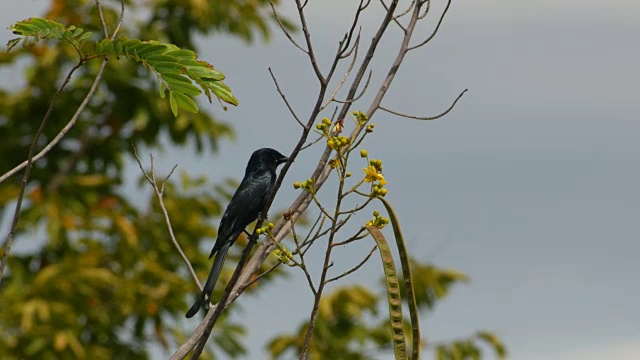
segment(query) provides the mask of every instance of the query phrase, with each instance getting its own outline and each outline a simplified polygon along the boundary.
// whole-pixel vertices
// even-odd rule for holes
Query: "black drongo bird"
[[[276,181],[276,170],[278,165],[285,162],[289,159],[277,151],[269,148],[261,148],[252,154],[246,168],[244,178],[235,192],[223,215],[219,226],[217,239],[209,258],[216,254],[211,270],[201,293],[187,313],[185,317],[190,318],[196,314],[206,299],[210,299],[213,290],[222,268],[227,253],[230,247],[249,224],[255,220],[263,209]]]

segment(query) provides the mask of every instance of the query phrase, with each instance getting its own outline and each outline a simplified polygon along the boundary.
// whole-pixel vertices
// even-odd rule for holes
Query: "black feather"
[[[259,214],[263,209],[275,183],[277,166],[287,161],[289,159],[277,151],[269,148],[261,148],[252,154],[246,168],[244,178],[235,192],[223,215],[219,226],[217,239],[209,257],[216,256],[203,290],[185,316],[189,318],[196,314],[206,299],[210,298],[220,273],[228,250],[238,237],[250,223],[256,220]]]

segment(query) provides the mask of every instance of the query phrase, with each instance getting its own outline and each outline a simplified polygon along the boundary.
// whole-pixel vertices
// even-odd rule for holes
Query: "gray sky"
[[[640,154],[640,107],[638,97],[640,52],[637,37],[640,32],[640,3],[633,1],[461,1],[454,2],[437,38],[427,47],[409,55],[383,104],[389,108],[420,115],[436,114],[445,109],[461,89],[470,89],[447,119],[419,123],[378,112],[375,117],[376,131],[366,146],[372,156],[384,159],[390,200],[395,206],[413,254],[434,260],[438,266],[458,268],[473,277],[470,285],[461,285],[432,314],[422,320],[422,329],[432,341],[471,334],[476,329],[494,330],[505,340],[513,359],[524,360],[623,360],[640,359],[640,290],[637,279],[640,230],[637,225],[640,202],[638,158]],[[274,88],[266,67],[272,67],[292,104],[303,118],[309,114],[317,87],[308,62],[275,30],[272,43],[248,46],[228,38],[203,39],[201,55],[224,72],[241,105],[219,116],[237,128],[238,141],[222,143],[221,152],[196,159],[187,149],[157,155],[167,169],[175,162],[188,172],[208,174],[214,181],[229,176],[239,178],[252,149],[268,145],[288,152],[296,143],[298,130]],[[251,299],[240,299],[236,318],[253,328],[248,337],[254,359],[264,357],[261,343],[274,334],[292,330],[307,316],[312,299],[305,289],[293,302],[291,289],[307,285],[294,268],[291,277]],[[309,4],[310,27],[321,64],[325,69],[341,32],[347,27],[350,13],[336,10],[344,2],[333,0]],[[6,28],[12,21],[39,14],[45,1],[12,1],[0,15],[0,27]],[[373,65],[375,87],[395,54],[399,32],[395,31],[383,40],[380,57]],[[311,148],[297,163],[285,183],[305,179],[320,148]],[[350,280],[376,283],[379,264],[372,261]],[[369,244],[340,252],[337,262],[358,260]],[[285,185],[274,206],[284,208],[296,194]],[[368,43],[378,10],[365,19],[363,43]],[[354,107],[366,110],[368,97]],[[11,34],[4,30],[0,41],[5,43]],[[320,255],[310,266],[320,267]],[[433,0],[438,9],[444,1]]]

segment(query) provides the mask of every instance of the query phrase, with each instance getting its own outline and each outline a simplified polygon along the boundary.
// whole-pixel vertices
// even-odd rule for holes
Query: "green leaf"
[[[198,112],[198,108],[196,104],[190,97],[179,92],[171,92],[176,96],[174,96],[179,107],[185,110],[193,113],[197,113]]]
[[[175,97],[175,92],[170,92],[169,95],[171,109],[174,116],[177,116],[178,114],[178,106]]]
[[[232,94],[230,89],[224,83],[220,81],[205,81],[205,82],[216,96],[223,101],[233,105],[238,105],[238,101]]]
[[[13,24],[9,28],[13,33],[21,36],[21,38],[10,40],[7,45],[9,50],[16,46],[21,39],[24,46],[32,45],[42,40],[66,40],[78,49],[84,41],[91,37],[91,32],[85,33],[84,29],[72,25],[66,28],[63,24],[47,19],[33,17]]]
[[[503,359],[506,358],[507,354],[506,348],[500,339],[493,333],[486,331],[480,331],[476,333],[476,337],[480,339],[492,347],[499,359]]]
[[[160,82],[160,96],[163,97],[166,90],[170,92],[170,100],[172,112],[177,115],[178,108],[191,112],[197,112],[198,108],[193,98],[204,92],[211,102],[211,92],[222,102],[238,105],[238,101],[233,95],[230,88],[223,83],[224,74],[214,69],[213,65],[201,60],[197,60],[197,55],[192,51],[179,48],[171,44],[164,44],[157,41],[143,41],[121,37],[113,41],[105,39],[96,44],[97,54],[112,55],[110,54],[124,55],[142,64],[156,74]]]

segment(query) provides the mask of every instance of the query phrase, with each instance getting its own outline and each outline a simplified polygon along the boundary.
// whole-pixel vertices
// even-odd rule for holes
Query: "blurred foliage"
[[[105,359],[150,358],[149,345],[157,345],[166,350],[185,338],[183,319],[188,303],[198,290],[170,241],[157,201],[144,183],[144,192],[123,194],[121,186],[125,178],[142,174],[125,172],[132,160],[130,142],[156,152],[163,145],[175,146],[194,145],[197,151],[216,150],[219,140],[233,136],[232,127],[217,120],[205,108],[196,114],[182,112],[174,118],[168,99],[159,98],[155,75],[135,62],[114,57],[109,61],[96,95],[76,124],[57,147],[34,165],[18,228],[17,247],[27,247],[30,251],[12,252],[0,289],[0,359],[41,359],[64,358]],[[268,39],[271,9],[267,0],[202,1],[194,0],[164,0],[138,1],[128,0],[125,18],[120,35],[149,40],[158,40],[195,51],[196,34],[228,34],[249,42],[259,36]],[[21,83],[2,83],[0,90],[0,133],[6,134],[0,144],[0,173],[5,173],[26,159],[30,143],[62,78],[77,61],[77,54],[70,44],[51,42],[0,53],[0,66],[25,71]],[[191,178],[184,173],[181,180],[167,183],[165,201],[178,240],[201,278],[205,278],[210,266],[205,249],[215,236],[216,223],[212,218],[219,215],[234,182],[215,187],[202,178]],[[93,60],[78,70],[59,98],[38,145],[42,149],[70,119],[86,94],[101,60]],[[64,24],[78,26],[97,35],[103,34],[94,0],[51,0],[44,17]],[[223,319],[215,329],[207,357],[235,358],[245,353],[243,342],[244,326]],[[0,216],[6,219],[13,211],[21,177],[20,173],[0,184]],[[110,32],[116,26],[120,1],[101,1]],[[228,263],[233,264],[242,249],[236,246]],[[228,280],[231,268],[222,273]],[[215,104],[207,109],[221,109]]]
[[[362,360],[391,357],[393,353],[392,342],[392,333],[389,326],[384,278],[380,281],[384,290],[377,294],[359,285],[338,288],[321,298],[317,320],[310,344],[310,359],[333,359]],[[417,305],[423,314],[434,309],[435,304],[447,296],[451,287],[455,284],[468,281],[468,277],[456,270],[439,268],[429,263],[422,263],[410,258]],[[432,351],[435,360],[476,360],[489,358],[482,355],[483,348],[488,349],[495,355],[491,358],[505,359],[507,350],[501,341],[494,333],[487,331],[479,331],[471,337],[436,343],[431,343],[422,338],[422,352]],[[307,320],[292,334],[278,335],[266,346],[273,359],[287,359],[302,350],[308,325]],[[404,330],[409,338],[412,334],[410,321],[405,317]],[[434,331],[426,327],[426,336],[433,336]]]

